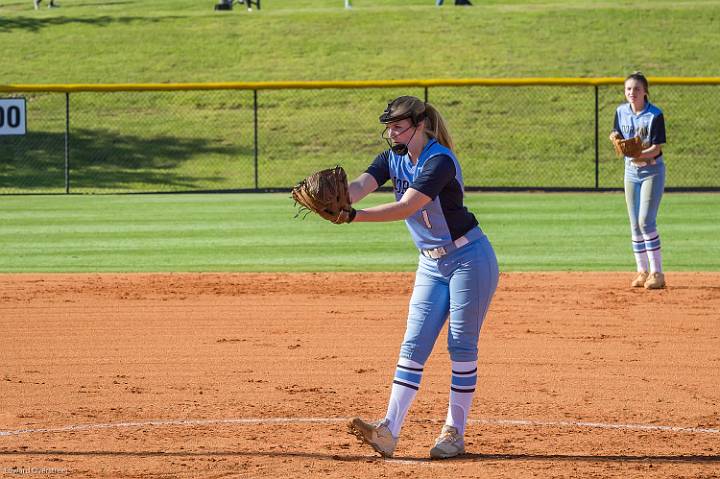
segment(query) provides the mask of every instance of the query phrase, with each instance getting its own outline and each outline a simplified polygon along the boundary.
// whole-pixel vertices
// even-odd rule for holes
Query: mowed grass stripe
[[[418,257],[403,222],[335,226],[311,215],[299,219],[287,194],[204,195],[5,196],[0,206],[0,272],[65,272],[300,271],[413,271]],[[552,194],[520,193],[468,193],[467,203],[494,244],[502,271],[621,271],[634,269],[623,194],[614,193]],[[666,269],[681,271],[720,271],[720,244],[716,240],[720,231],[717,209],[718,194],[666,194],[660,209],[659,223]],[[392,200],[390,194],[374,194],[358,207]]]

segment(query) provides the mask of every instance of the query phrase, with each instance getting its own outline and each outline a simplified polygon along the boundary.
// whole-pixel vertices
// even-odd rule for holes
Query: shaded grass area
[[[0,272],[168,272],[349,271],[414,271],[418,255],[402,222],[335,226],[312,216],[299,220],[287,194],[230,195],[191,195],[6,196],[0,204]],[[502,271],[630,271],[634,269],[623,195],[619,194],[523,194],[469,193],[467,203],[494,244]],[[665,194],[659,219],[666,270],[673,271],[720,271],[720,245],[716,240],[720,231],[716,194]],[[389,194],[374,194],[359,206],[392,200]]]
[[[77,129],[72,136],[72,147],[68,171],[68,184],[70,192],[119,191],[168,191],[201,189],[221,185],[227,188],[252,188],[252,176],[251,163],[242,159],[244,149],[238,145],[226,145],[203,138],[168,136],[143,137],[104,130]],[[32,191],[40,191],[50,193],[65,192],[66,176],[64,153],[65,134],[61,133],[30,133],[5,148],[4,153],[23,152],[0,165],[0,189],[8,193],[27,191],[27,185],[33,185]],[[206,164],[207,158],[223,157],[224,161],[217,161]]]

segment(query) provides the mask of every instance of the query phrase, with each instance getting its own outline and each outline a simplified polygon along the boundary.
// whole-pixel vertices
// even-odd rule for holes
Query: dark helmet
[[[413,125],[417,126],[420,122],[426,118],[424,102],[416,97],[410,96],[401,96],[389,102],[387,107],[379,118],[380,123],[386,124],[410,118]]]

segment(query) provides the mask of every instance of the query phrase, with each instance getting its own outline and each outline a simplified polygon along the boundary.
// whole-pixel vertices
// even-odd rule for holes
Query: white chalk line
[[[492,425],[527,426],[562,427],[609,429],[643,431],[654,431],[673,432],[696,433],[720,434],[720,428],[710,428],[679,426],[656,425],[648,424],[620,424],[577,421],[542,421],[520,420],[484,419],[471,419],[467,422],[471,424]]]
[[[347,422],[352,418],[263,418],[209,419],[177,419],[88,424],[81,424],[52,428],[31,428],[11,430],[0,430],[0,437],[17,436],[35,434],[74,432],[110,429],[182,426],[242,425],[267,425],[334,424]],[[469,419],[468,424],[503,426],[557,427],[578,428],[607,429],[634,431],[648,431],[711,434],[720,434],[720,428],[713,428],[678,426],[643,424],[620,424],[578,421],[544,421],[500,419]]]

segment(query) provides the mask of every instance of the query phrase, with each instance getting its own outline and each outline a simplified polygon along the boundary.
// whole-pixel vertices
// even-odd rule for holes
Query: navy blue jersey
[[[616,109],[613,130],[622,134],[623,138],[628,139],[639,135],[647,149],[651,145],[661,145],[666,143],[666,137],[664,116],[661,110],[650,102],[646,102],[645,108],[641,112],[637,113],[633,112],[630,103],[626,103],[621,105]],[[662,161],[662,152],[654,159]],[[631,161],[627,157],[625,161]]]
[[[451,150],[438,143],[436,139],[430,139],[421,153],[416,165],[412,163],[409,155],[398,156],[389,149],[377,156],[366,172],[373,176],[380,187],[388,181],[392,180],[396,201],[400,199],[409,187],[424,194],[433,200],[406,220],[406,224],[418,249],[433,249],[448,244],[462,236],[478,224],[476,218],[463,204],[464,187],[461,170],[458,162]]]

